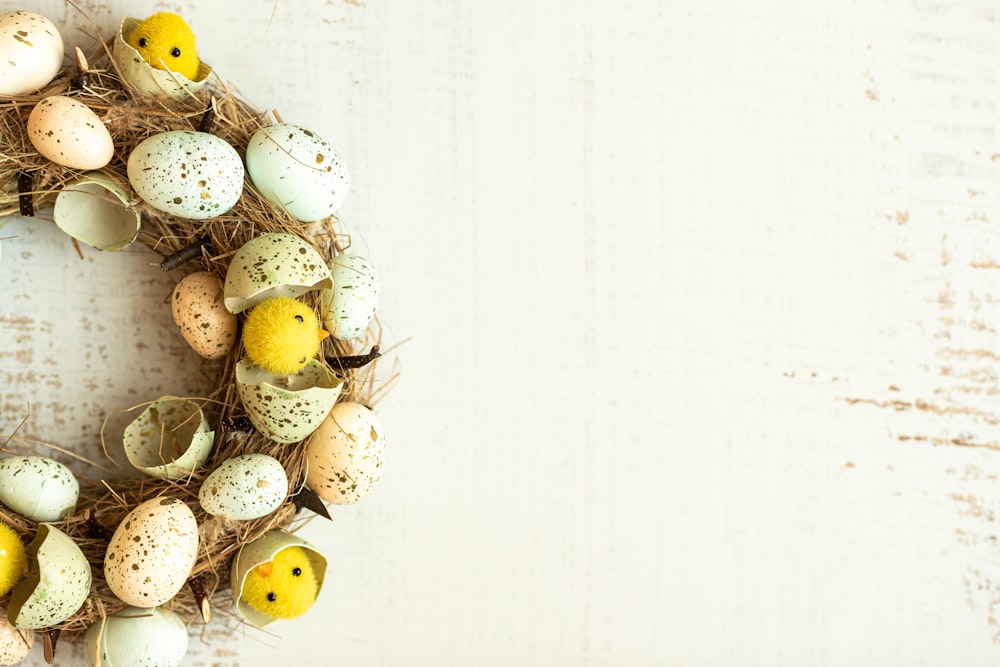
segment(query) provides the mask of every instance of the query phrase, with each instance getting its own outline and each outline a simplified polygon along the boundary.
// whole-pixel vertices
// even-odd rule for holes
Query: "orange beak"
[[[317,331],[319,341],[322,341],[327,338],[330,334],[329,332],[321,328]]]
[[[255,568],[257,572],[260,576],[264,578],[268,578],[272,572],[274,566],[273,562],[267,562],[260,565]]]

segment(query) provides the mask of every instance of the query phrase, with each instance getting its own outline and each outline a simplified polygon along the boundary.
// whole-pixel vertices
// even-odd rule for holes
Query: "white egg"
[[[238,201],[243,191],[244,167],[239,155],[233,147],[221,138],[205,132],[185,131],[169,131],[156,134],[140,142],[128,157],[127,170],[129,180],[139,196],[147,203],[163,212],[185,218],[201,220],[226,214]]]
[[[379,301],[381,286],[380,281],[373,265],[365,258],[355,255],[341,255],[333,258],[330,263],[334,285],[333,289],[323,291],[321,299],[321,311],[324,327],[335,338],[341,340],[352,340],[364,332],[373,318]]]
[[[307,486],[324,500],[337,504],[351,504],[357,502],[370,494],[382,478],[386,441],[383,429],[373,412],[361,404],[350,402],[336,404],[330,414],[310,438],[306,446],[308,461]]]
[[[261,128],[252,136],[246,151],[247,170],[253,183],[262,196],[300,221],[311,222],[325,218],[336,212],[347,195],[349,187],[349,173],[339,153],[329,144],[312,131],[290,124],[278,124]]]
[[[75,614],[89,597],[92,582],[91,567],[79,546],[67,535],[53,526],[40,523],[36,537],[25,547],[28,560],[28,575],[16,584],[12,590],[7,613],[8,620],[16,627],[22,629],[40,629],[61,623]]]
[[[104,576],[110,590],[126,604],[144,608],[156,607],[168,602],[184,586],[196,562],[199,544],[198,525],[194,514],[184,502],[174,497],[158,497],[139,504],[127,515],[115,531],[109,543],[104,562]]]
[[[147,609],[136,607],[127,607],[91,625],[84,637],[84,657],[90,667],[98,665],[102,667],[177,667],[182,664],[188,645],[188,634],[183,621],[172,611],[159,607]]]
[[[258,453],[233,457],[225,461],[205,479],[200,489],[199,500],[203,509],[210,514],[238,520],[249,520],[263,517],[278,508],[286,498],[288,491],[288,480],[282,464],[272,457]]]
[[[108,129],[97,115],[83,103],[75,99],[63,96],[51,96],[43,99],[32,109],[27,122],[28,135],[32,144],[39,153],[53,162],[74,169],[96,170],[106,166],[111,160],[114,154],[113,140]]]
[[[16,512],[36,522],[60,521],[73,514],[79,495],[79,483],[70,469],[57,461],[42,456],[13,456],[0,460],[0,502]]]
[[[50,20],[38,14],[25,11],[13,11],[0,14],[0,96],[21,95],[37,91],[50,82],[58,73],[61,68],[63,59],[63,41],[57,28]]]

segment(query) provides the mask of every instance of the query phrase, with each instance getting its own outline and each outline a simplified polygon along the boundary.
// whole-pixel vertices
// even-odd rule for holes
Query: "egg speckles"
[[[208,359],[216,359],[225,356],[232,348],[236,341],[238,326],[237,317],[226,309],[223,300],[223,286],[221,280],[207,272],[197,272],[188,275],[178,283],[172,294],[172,310],[174,319],[187,343],[201,356]]]
[[[336,504],[349,504],[357,502],[369,495],[381,479],[386,443],[382,427],[372,411],[360,404],[352,402],[343,402],[337,404],[309,440],[306,446],[308,462],[307,486],[323,499]]]
[[[25,11],[15,11],[0,14],[0,96],[21,95],[37,91],[48,83],[57,75],[62,64],[64,45],[59,31],[51,21],[38,14]]]
[[[69,468],[54,460],[39,456],[12,456],[0,460],[0,502],[16,512],[36,522],[60,521],[73,513],[79,496],[79,483]]]
[[[236,383],[237,391],[250,420],[258,431],[275,442],[290,443],[301,441],[315,431],[330,412],[342,390],[343,383],[333,372],[317,360],[311,360],[297,373],[286,376],[279,376],[255,366],[246,357],[238,363],[236,369]]]
[[[6,618],[6,612],[0,609],[0,665],[15,665],[22,661],[29,653],[33,644],[34,634],[32,630],[17,630]]]
[[[265,300],[276,297],[297,297],[313,289],[330,289],[333,285],[330,269],[315,247],[295,235],[283,233],[265,233],[254,238],[242,246],[232,258],[225,279],[224,295],[226,308],[235,314],[251,308]]]
[[[114,155],[114,146],[110,133],[101,120],[91,109],[78,100],[62,96],[50,96],[39,101],[29,115],[27,125],[28,136],[32,144],[39,153],[53,162],[74,169],[96,170],[106,166]]]
[[[15,627],[23,629],[39,629],[57,624],[71,617],[83,605],[90,593],[91,581],[91,570],[90,565],[80,548],[68,535],[48,524],[40,524],[35,538],[27,545],[28,573],[13,589],[7,613],[8,619]]]
[[[237,203],[243,191],[244,167],[239,155],[233,147],[220,138],[208,133],[189,131],[169,131],[154,135],[140,142],[133,150],[128,159],[127,170],[130,183],[144,201],[163,212],[185,218],[202,220],[225,214]]]
[[[201,486],[199,500],[203,509],[210,514],[240,520],[248,520],[263,517],[278,508],[287,496],[288,482],[284,468],[275,458],[262,454],[254,453],[235,457],[225,461],[211,473]]]
[[[176,497],[160,497],[143,502],[129,513],[115,531],[107,550],[104,563],[105,580],[114,594],[126,604],[144,608],[159,606],[173,598],[186,582],[196,561],[199,542],[197,521],[191,509]]]

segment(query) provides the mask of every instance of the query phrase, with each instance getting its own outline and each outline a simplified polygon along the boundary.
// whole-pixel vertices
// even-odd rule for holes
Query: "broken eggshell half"
[[[224,290],[225,305],[230,312],[239,313],[252,308],[264,300],[281,296],[295,298],[311,290],[332,289],[333,283],[331,271],[317,249],[299,237],[285,233],[265,233],[254,238],[242,246],[232,258],[226,276]]]
[[[37,535],[25,548],[28,559],[28,573],[13,589],[7,611],[7,618],[11,624],[20,629],[41,629],[63,622],[76,613],[90,595],[91,581],[91,567],[79,546],[67,535],[55,527],[39,523]]]
[[[141,212],[131,205],[128,191],[116,183],[103,172],[93,171],[84,174],[66,184],[56,197],[53,212],[54,221],[60,229],[75,239],[99,250],[106,251],[122,250],[136,240],[141,222]]]
[[[303,369],[297,373],[285,376],[273,374],[253,365],[249,358],[243,358],[236,366],[236,384],[238,393],[252,423],[267,438],[280,443],[293,443],[305,439],[317,429],[333,408],[344,384],[333,372],[316,359],[309,361]]]
[[[203,88],[213,69],[202,61],[199,65],[198,75],[193,81],[175,72],[157,69],[151,66],[135,48],[128,44],[125,38],[141,20],[131,17],[125,17],[121,23],[116,35],[112,49],[112,58],[123,79],[143,96],[168,97],[178,100],[182,100]]]
[[[132,465],[148,475],[162,479],[179,479],[187,476],[205,463],[213,447],[215,432],[210,430],[206,417],[198,404],[190,400],[169,396],[165,396],[153,402],[134,420],[126,427],[123,438],[125,454]]]

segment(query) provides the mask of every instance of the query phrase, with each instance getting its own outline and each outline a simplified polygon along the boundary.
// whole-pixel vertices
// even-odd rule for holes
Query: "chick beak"
[[[274,566],[273,562],[267,562],[260,565],[256,568],[258,574],[264,578],[268,578],[272,572]]]
[[[318,339],[319,341],[323,341],[325,339],[330,335],[329,332],[321,328],[320,327],[317,331]]]

